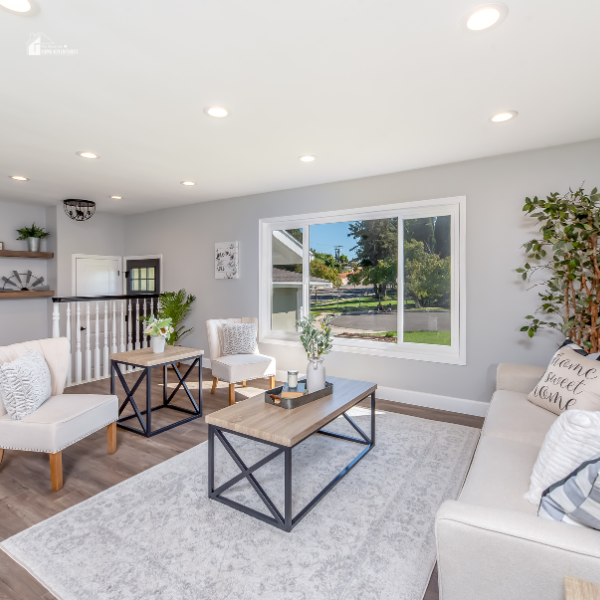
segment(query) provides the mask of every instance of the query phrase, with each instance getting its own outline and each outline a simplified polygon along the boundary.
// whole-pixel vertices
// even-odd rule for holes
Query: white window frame
[[[395,344],[352,338],[334,338],[333,351],[339,351],[460,365],[466,365],[466,196],[459,196],[432,200],[406,202],[397,204],[264,219],[259,220],[259,341],[263,343],[300,346],[298,333],[271,330],[272,312],[272,231],[303,228],[303,297],[302,314],[306,316],[310,307],[310,250],[309,227],[313,225],[362,220],[399,218],[398,299],[404,298],[403,281],[403,229],[400,220],[450,215],[452,219],[451,244],[451,346],[411,343],[401,341]],[[403,331],[402,322],[404,311],[398,309],[398,332]]]

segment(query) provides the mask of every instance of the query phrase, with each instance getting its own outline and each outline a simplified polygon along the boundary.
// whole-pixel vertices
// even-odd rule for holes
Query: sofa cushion
[[[526,495],[526,499],[538,507],[543,491],[568,475],[584,462],[595,458],[600,457],[600,413],[593,411],[570,410],[564,412],[551,427],[541,448],[532,473],[530,489]]]
[[[538,454],[538,450],[536,446],[512,440],[489,436],[483,436],[480,441],[466,481],[460,497],[461,502],[492,508],[516,511],[533,515],[537,515],[537,507],[525,500],[524,495],[529,490],[530,476]]]
[[[0,416],[0,448],[56,453],[118,419],[118,396],[104,395],[65,394],[51,397],[33,413],[18,421],[11,419],[7,414]]]
[[[535,405],[528,401],[526,395],[521,393],[503,390],[499,390],[494,393],[481,436],[492,436],[521,442],[540,448],[548,431],[557,418],[556,415]]]
[[[217,359],[211,360],[212,376],[222,380],[231,383],[276,375],[276,362],[274,358],[258,354],[237,354],[239,355],[222,356]]]
[[[592,411],[600,411],[600,363],[596,360],[582,356],[570,347],[566,346],[559,349],[552,358],[546,371],[536,386],[527,397],[529,401],[556,414],[560,414],[566,410],[573,409]]]

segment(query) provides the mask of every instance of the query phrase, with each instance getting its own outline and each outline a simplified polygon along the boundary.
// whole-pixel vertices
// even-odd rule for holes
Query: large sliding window
[[[260,311],[260,338],[262,342],[299,344],[296,321],[310,312],[319,320],[331,315],[335,339],[334,350],[400,357],[458,364],[466,364],[465,339],[465,292],[464,247],[465,197],[453,198],[262,220],[260,224]]]

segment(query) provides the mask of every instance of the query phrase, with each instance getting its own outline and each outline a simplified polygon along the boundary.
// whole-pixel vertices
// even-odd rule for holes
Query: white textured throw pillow
[[[600,456],[600,413],[580,410],[567,410],[552,425],[545,438],[532,472],[529,492],[525,493],[525,498],[534,504],[539,505],[542,494],[548,487],[564,478],[585,462]]]
[[[571,348],[563,346],[554,354],[546,371],[533,391],[527,396],[528,400],[537,405],[559,415],[568,410],[575,409],[589,411],[600,411],[600,362],[581,355]]]
[[[256,323],[227,323],[222,327],[223,339],[222,355],[253,354],[258,352],[256,339],[257,335],[257,330]]]
[[[32,413],[51,396],[51,378],[47,363],[41,354],[34,350],[29,350],[26,354],[10,362],[6,362],[0,366],[0,394],[9,415],[12,419],[20,420]]]

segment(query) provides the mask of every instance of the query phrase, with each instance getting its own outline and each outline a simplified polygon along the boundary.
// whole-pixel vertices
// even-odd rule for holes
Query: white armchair
[[[117,444],[116,423],[118,416],[118,397],[110,395],[63,394],[67,375],[69,360],[69,341],[65,338],[55,338],[21,343],[0,347],[0,364],[12,361],[33,349],[40,353],[45,359],[50,371],[52,388],[52,396],[31,414],[21,420],[14,420],[8,414],[0,397],[0,464],[6,450],[17,450],[49,453],[52,490],[57,491],[63,487],[62,450],[102,428],[107,426],[108,453],[115,453]]]
[[[229,383],[229,405],[235,404],[235,384],[241,382],[244,388],[247,380],[270,377],[270,388],[275,387],[276,363],[274,358],[259,354],[222,355],[222,326],[227,323],[259,323],[257,318],[232,318],[228,319],[214,319],[206,321],[207,330],[213,379],[211,393],[215,392],[219,380]]]

